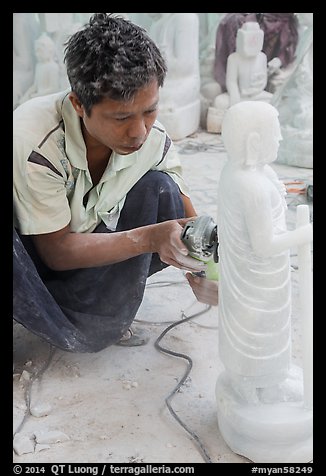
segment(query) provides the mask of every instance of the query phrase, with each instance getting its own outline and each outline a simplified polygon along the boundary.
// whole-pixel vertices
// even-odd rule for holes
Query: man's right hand
[[[203,271],[206,267],[206,264],[189,256],[187,248],[184,245],[180,238],[183,227],[191,218],[186,218],[182,219],[166,221],[156,225],[152,228],[151,245],[153,251],[158,253],[162,262],[180,269],[182,269],[193,272]]]

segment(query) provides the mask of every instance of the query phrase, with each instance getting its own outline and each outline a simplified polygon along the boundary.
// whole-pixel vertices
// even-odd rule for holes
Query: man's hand
[[[180,238],[183,227],[190,218],[186,218],[184,219],[166,221],[159,224],[154,228],[152,230],[152,234],[151,238],[153,251],[158,253],[162,262],[175,267],[189,271],[196,272],[205,270],[206,264],[189,256],[187,248],[184,245]]]
[[[218,282],[216,281],[209,280],[203,277],[194,276],[190,273],[186,273],[186,277],[198,301],[207,304],[215,306],[218,305]]]

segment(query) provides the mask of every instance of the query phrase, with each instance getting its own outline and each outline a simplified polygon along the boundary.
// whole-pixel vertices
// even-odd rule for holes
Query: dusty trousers
[[[39,257],[29,236],[21,236],[14,228],[13,249],[13,316],[16,321],[51,344],[64,350],[74,352],[97,352],[117,342],[128,329],[135,317],[143,298],[147,277],[166,267],[157,254],[148,253],[114,264],[100,267],[77,269],[69,271],[53,271],[46,267]],[[115,230],[120,231],[184,217],[184,207],[178,186],[167,174],[157,171],[149,171],[140,179],[128,193]],[[102,222],[92,233],[113,233]]]

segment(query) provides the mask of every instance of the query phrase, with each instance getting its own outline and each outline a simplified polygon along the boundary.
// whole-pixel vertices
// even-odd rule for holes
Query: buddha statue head
[[[257,22],[245,22],[242,27],[238,29],[236,39],[236,51],[242,56],[247,57],[251,57],[255,56],[262,50],[264,38],[264,33]]]

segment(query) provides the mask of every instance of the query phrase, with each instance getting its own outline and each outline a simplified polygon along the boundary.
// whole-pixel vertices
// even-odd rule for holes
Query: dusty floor
[[[183,376],[187,368],[187,360],[158,352],[153,343],[170,323],[194,314],[200,315],[173,328],[160,342],[161,346],[189,356],[194,363],[189,375],[171,401],[174,411],[191,432],[196,434],[211,461],[223,463],[245,463],[250,461],[232,452],[221,437],[217,423],[215,397],[215,382],[223,367],[219,360],[217,344],[218,320],[218,307],[210,308],[197,302],[181,271],[174,268],[169,268],[151,277],[148,283],[142,305],[137,315],[137,326],[150,330],[151,340],[145,347],[129,348],[114,346],[95,354],[73,354],[55,349],[14,322],[13,429],[27,438],[30,452],[19,455],[13,452],[13,460],[17,463],[111,463],[199,463],[205,461],[200,447],[168,411],[165,400]],[[181,155],[184,173],[192,190],[192,199],[199,214],[208,214],[215,218],[218,178],[226,159],[220,136],[203,132],[176,143]],[[300,310],[298,300],[298,284],[295,254],[292,258],[293,306],[293,362],[302,364]],[[273,167],[283,181],[301,180],[312,181],[312,170],[286,166],[274,163]],[[295,208],[298,203],[306,203],[305,198],[294,193],[288,196],[288,226],[293,229],[295,221]],[[42,442],[42,435],[51,436],[50,431],[58,431],[52,443],[40,443],[35,446],[34,433]],[[31,415],[28,408],[36,415],[46,413],[43,417]]]

